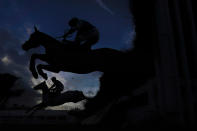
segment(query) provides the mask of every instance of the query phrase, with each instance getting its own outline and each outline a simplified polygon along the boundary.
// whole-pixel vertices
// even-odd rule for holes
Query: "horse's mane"
[[[62,43],[53,37],[45,33],[39,31],[39,34],[42,35],[42,36],[47,38],[49,42],[50,41],[52,43],[61,43],[62,45]]]

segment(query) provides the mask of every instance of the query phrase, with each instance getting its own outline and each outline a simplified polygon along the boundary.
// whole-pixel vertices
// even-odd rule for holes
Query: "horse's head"
[[[40,33],[36,27],[34,27],[35,31],[36,32],[32,33],[29,39],[29,40],[26,41],[22,46],[23,50],[27,51],[32,48],[36,48],[36,47],[40,46],[41,41],[40,34]]]
[[[35,90],[41,90],[46,87],[47,87],[45,80],[44,82],[43,82],[38,85],[32,88]]]

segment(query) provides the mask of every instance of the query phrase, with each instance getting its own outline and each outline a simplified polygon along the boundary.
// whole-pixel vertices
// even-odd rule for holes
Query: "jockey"
[[[52,96],[56,96],[60,95],[64,88],[64,85],[58,80],[54,77],[51,78],[51,79],[54,84],[49,88],[49,92],[50,92]]]
[[[96,44],[98,42],[99,38],[99,33],[96,27],[95,27],[88,22],[83,20],[81,20],[77,18],[72,18],[69,22],[69,26],[71,27],[70,30],[63,35],[64,41],[65,39],[68,35],[75,33],[73,32],[77,32],[76,39],[75,37],[74,43],[78,45],[80,45],[86,49],[90,50],[92,45]]]

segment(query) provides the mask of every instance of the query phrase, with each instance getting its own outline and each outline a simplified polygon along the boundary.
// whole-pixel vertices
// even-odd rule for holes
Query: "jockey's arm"
[[[65,33],[63,37],[64,39],[69,35],[73,33],[77,30],[77,29],[73,27],[66,33]]]
[[[57,85],[54,84],[48,89],[52,89]]]

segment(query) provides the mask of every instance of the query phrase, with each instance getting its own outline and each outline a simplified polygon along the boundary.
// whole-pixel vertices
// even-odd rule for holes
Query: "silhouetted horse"
[[[121,60],[122,52],[113,49],[105,48],[98,49],[92,50],[86,50],[69,41],[66,41],[66,43],[62,43],[59,41],[37,30],[36,26],[35,28],[35,32],[30,36],[29,40],[24,43],[22,47],[23,49],[27,51],[32,48],[35,48],[39,46],[43,46],[45,49],[45,54],[34,54],[31,56],[30,65],[30,70],[35,78],[38,78],[38,74],[40,74],[43,78],[47,79],[47,75],[43,71],[43,69],[46,70],[57,73],[61,71],[71,72],[76,73],[82,74],[89,73],[95,71],[103,71],[101,72],[110,71],[114,71],[115,68],[117,68],[116,66],[121,64],[117,64],[117,59]],[[39,59],[48,63],[48,65],[38,65],[37,68],[37,72],[35,66],[35,59]]]
[[[37,110],[45,108],[49,106],[56,106],[61,105],[68,102],[73,102],[75,103],[83,100],[87,98],[83,95],[83,92],[79,91],[69,91],[62,93],[61,94],[57,96],[53,96],[53,97],[51,96],[47,85],[46,84],[45,80],[44,82],[43,82],[33,88],[36,90],[42,90],[42,102],[39,104],[31,108],[27,111],[27,113],[31,111],[33,111],[32,113],[36,111]]]

